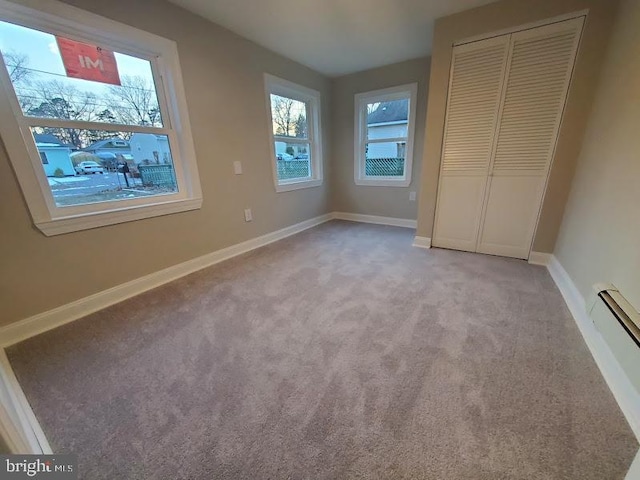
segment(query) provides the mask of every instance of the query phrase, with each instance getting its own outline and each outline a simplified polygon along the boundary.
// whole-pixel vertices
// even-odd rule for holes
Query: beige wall
[[[617,3],[615,0],[514,0],[501,0],[494,3],[439,19],[435,24],[430,78],[424,154],[418,216],[418,235],[431,238],[435,211],[439,169],[452,45],[462,39],[510,28],[586,9],[590,9],[564,116],[539,225],[535,236],[533,250],[552,253],[564,209],[594,91]]]
[[[332,82],[332,174],[331,178],[332,198],[332,206],[334,211],[412,219],[416,219],[417,211],[417,201],[409,201],[409,192],[419,190],[423,152],[427,95],[427,86],[429,75],[429,58],[425,57],[383,67],[334,78]],[[354,181],[354,94],[415,82],[419,83],[418,88],[412,179],[410,187],[357,186]]]
[[[574,180],[555,251],[556,256],[585,298],[589,297],[592,285],[597,282],[611,282],[640,310],[640,42],[640,0],[623,0],[606,60],[599,82],[599,86],[580,155]]]
[[[5,151],[0,147],[0,261],[2,272],[0,276],[0,325],[7,324],[215,250],[329,212],[329,154],[325,154],[325,183],[320,187],[275,194],[270,164],[270,146],[268,142],[268,123],[264,99],[263,72],[267,72],[318,90],[322,93],[322,109],[325,140],[323,151],[329,152],[330,81],[320,74],[265,49],[201,18],[161,0],[67,0],[71,4],[176,41],[178,46],[204,199],[203,208],[199,210],[47,238],[34,228]],[[244,175],[233,175],[232,160],[242,160]],[[244,223],[243,210],[246,206],[253,209],[254,222]]]

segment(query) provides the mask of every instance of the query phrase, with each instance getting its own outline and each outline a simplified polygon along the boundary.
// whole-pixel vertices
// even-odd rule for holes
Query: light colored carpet
[[[9,359],[55,451],[78,453],[82,479],[345,479],[350,478],[475,479],[622,479],[637,449],[636,441],[599,373],[547,270],[522,261],[436,249],[412,249],[412,230],[335,221],[210,268],[10,348]]]

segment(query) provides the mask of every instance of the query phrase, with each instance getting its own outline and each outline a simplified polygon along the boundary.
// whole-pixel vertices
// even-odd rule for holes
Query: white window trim
[[[33,137],[20,122],[16,112],[21,112],[13,87],[4,68],[0,70],[0,110],[0,132],[35,225],[47,236],[55,235],[190,210],[199,209],[202,204],[202,196],[177,49],[175,42],[54,0],[21,0],[21,4],[0,0],[0,20],[46,31],[89,43],[105,45],[119,52],[147,59],[152,63],[164,126],[158,133],[168,135],[171,143],[174,166],[179,191],[175,194],[66,207],[57,207],[47,181]],[[95,123],[95,128],[108,129],[114,125]],[[134,125],[126,130],[136,130]]]
[[[355,99],[354,130],[355,134],[354,157],[354,180],[356,185],[367,186],[383,186],[408,187],[411,181],[417,100],[417,83],[413,83],[394,87],[356,94]],[[409,96],[409,110],[408,127],[405,154],[405,171],[403,177],[368,177],[365,173],[365,148],[367,141],[366,107],[368,103],[390,101],[405,98]],[[390,137],[387,141],[394,141]]]
[[[277,193],[319,186],[323,183],[322,133],[321,128],[321,99],[320,92],[277,77],[269,74],[265,74],[265,96],[268,122],[270,158],[273,178],[275,189]],[[270,94],[280,95],[307,103],[311,109],[307,114],[307,120],[308,138],[306,142],[310,144],[312,174],[311,179],[279,181],[277,174],[277,161],[274,147],[275,139],[273,132],[273,127]]]

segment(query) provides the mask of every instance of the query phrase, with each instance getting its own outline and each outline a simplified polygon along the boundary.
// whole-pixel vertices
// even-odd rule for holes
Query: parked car
[[[287,153],[278,153],[277,155],[277,159],[279,160],[283,160],[287,161],[295,159],[294,158],[293,156]]]
[[[104,173],[104,169],[101,165],[96,162],[92,161],[83,161],[75,166],[75,171],[79,174],[87,174],[91,173],[94,174],[98,173],[102,174]]]

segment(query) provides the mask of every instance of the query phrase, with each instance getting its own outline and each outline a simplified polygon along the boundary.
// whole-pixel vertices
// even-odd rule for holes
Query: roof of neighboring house
[[[47,144],[72,148],[75,148],[75,146],[66,143],[62,141],[54,135],[50,134],[34,134],[34,139],[36,144]]]
[[[127,141],[120,138],[114,137],[116,138],[111,138],[95,142],[84,149],[84,150],[89,151],[96,150],[102,148],[130,148]],[[128,146],[116,146],[110,145],[112,141],[125,142]]]
[[[392,122],[407,121],[408,119],[408,106],[409,102],[406,100],[400,100],[385,102],[381,102],[375,110],[367,115],[367,124],[375,124]]]

